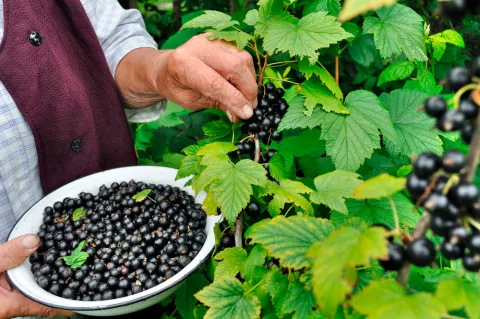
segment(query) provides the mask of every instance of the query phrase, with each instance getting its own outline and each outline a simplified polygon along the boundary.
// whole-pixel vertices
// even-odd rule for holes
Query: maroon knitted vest
[[[33,132],[37,150],[40,176],[43,189],[46,194],[78,178],[107,169],[135,165],[136,158],[124,111],[110,70],[98,39],[80,0],[24,0],[18,1],[4,0],[5,32],[0,48],[0,78],[13,98]]]

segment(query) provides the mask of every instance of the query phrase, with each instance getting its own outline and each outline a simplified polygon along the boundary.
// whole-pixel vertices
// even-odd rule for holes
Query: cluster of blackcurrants
[[[463,18],[467,14],[476,14],[480,13],[480,4],[478,0],[447,0],[441,2],[442,12],[452,19],[459,19]]]
[[[470,98],[469,92],[465,92],[460,101],[457,109],[448,109],[447,101],[442,96],[433,96],[428,99],[424,105],[424,109],[427,114],[437,119],[437,128],[445,132],[458,131],[460,130],[462,139],[468,144],[471,142],[475,128],[475,121],[479,112],[479,106]],[[473,65],[471,71],[463,67],[456,67],[451,69],[447,76],[447,85],[450,90],[456,92],[473,82],[471,77],[480,77],[480,59],[477,59]]]
[[[231,229],[227,220],[223,220],[219,225],[220,230],[222,234],[222,237],[220,242],[219,249],[222,250],[226,248],[230,248],[235,246],[235,239],[233,234],[232,233],[233,230]],[[260,213],[260,207],[257,203],[253,202],[250,202],[245,209],[245,213],[249,216],[258,216]]]
[[[274,83],[267,83],[263,86],[259,87],[258,92],[258,105],[254,112],[253,116],[242,125],[242,132],[256,137],[266,145],[270,145],[272,141],[280,141],[283,134],[276,131],[283,117],[287,112],[289,105],[283,97],[286,92],[281,88],[275,88]],[[237,144],[238,154],[248,154],[253,155],[255,151],[255,145],[252,139],[247,138],[246,140]],[[263,156],[263,161],[261,162],[267,163],[276,152],[273,150],[269,150]]]
[[[413,201],[425,208],[431,214],[430,229],[434,234],[443,237],[440,249],[443,256],[450,260],[463,259],[463,264],[466,270],[475,272],[480,270],[480,232],[470,231],[464,227],[462,222],[463,218],[468,217],[475,219],[480,218],[480,193],[477,187],[470,183],[457,183],[452,176],[461,172],[465,164],[465,157],[459,150],[448,150],[440,157],[432,153],[425,153],[420,155],[413,164],[413,173],[407,178],[407,188]],[[390,259],[382,263],[386,270],[399,270],[406,259],[413,264],[421,267],[429,265],[435,260],[436,254],[435,245],[426,237],[413,240],[407,247],[405,251],[402,245],[391,243],[389,249]]]
[[[176,187],[129,181],[131,182],[114,183],[109,187],[101,186],[98,195],[83,192],[76,198],[66,198],[50,207],[45,207],[43,221],[38,234],[41,240],[40,248],[29,259],[31,263],[31,270],[38,285],[52,294],[73,300],[94,301],[114,299],[138,293],[151,288],[169,279],[189,264],[196,256],[206,240],[205,230],[207,217],[200,204],[196,204],[194,197]],[[73,258],[75,254],[74,249],[84,242],[82,250],[89,256],[77,265],[67,264],[65,257]],[[147,198],[134,200],[135,195],[144,190],[151,190]]]

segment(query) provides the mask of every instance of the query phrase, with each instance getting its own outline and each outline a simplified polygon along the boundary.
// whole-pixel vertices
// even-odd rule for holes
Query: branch
[[[174,26],[176,30],[179,30],[182,26],[181,13],[181,9],[182,1],[180,0],[173,0],[173,10]]]
[[[335,79],[338,86],[340,81],[339,76],[339,58],[337,55],[335,58]]]

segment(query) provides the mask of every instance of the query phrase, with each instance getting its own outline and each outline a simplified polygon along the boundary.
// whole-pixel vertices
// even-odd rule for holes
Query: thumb
[[[0,245],[0,273],[2,273],[21,264],[39,247],[40,241],[37,235],[32,234],[28,234],[16,238],[12,240]]]

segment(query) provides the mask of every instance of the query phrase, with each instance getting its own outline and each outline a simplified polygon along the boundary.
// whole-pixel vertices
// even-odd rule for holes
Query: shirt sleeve
[[[141,13],[137,10],[132,9],[128,10],[123,9],[117,0],[81,0],[83,5],[96,33],[105,55],[109,67],[113,77],[115,76],[116,68],[125,55],[137,48],[153,48],[157,49],[158,45],[146,30],[144,21]],[[146,108],[138,110],[129,110],[126,112],[128,120],[132,122],[148,122],[158,119],[164,111],[166,105],[165,100]]]

